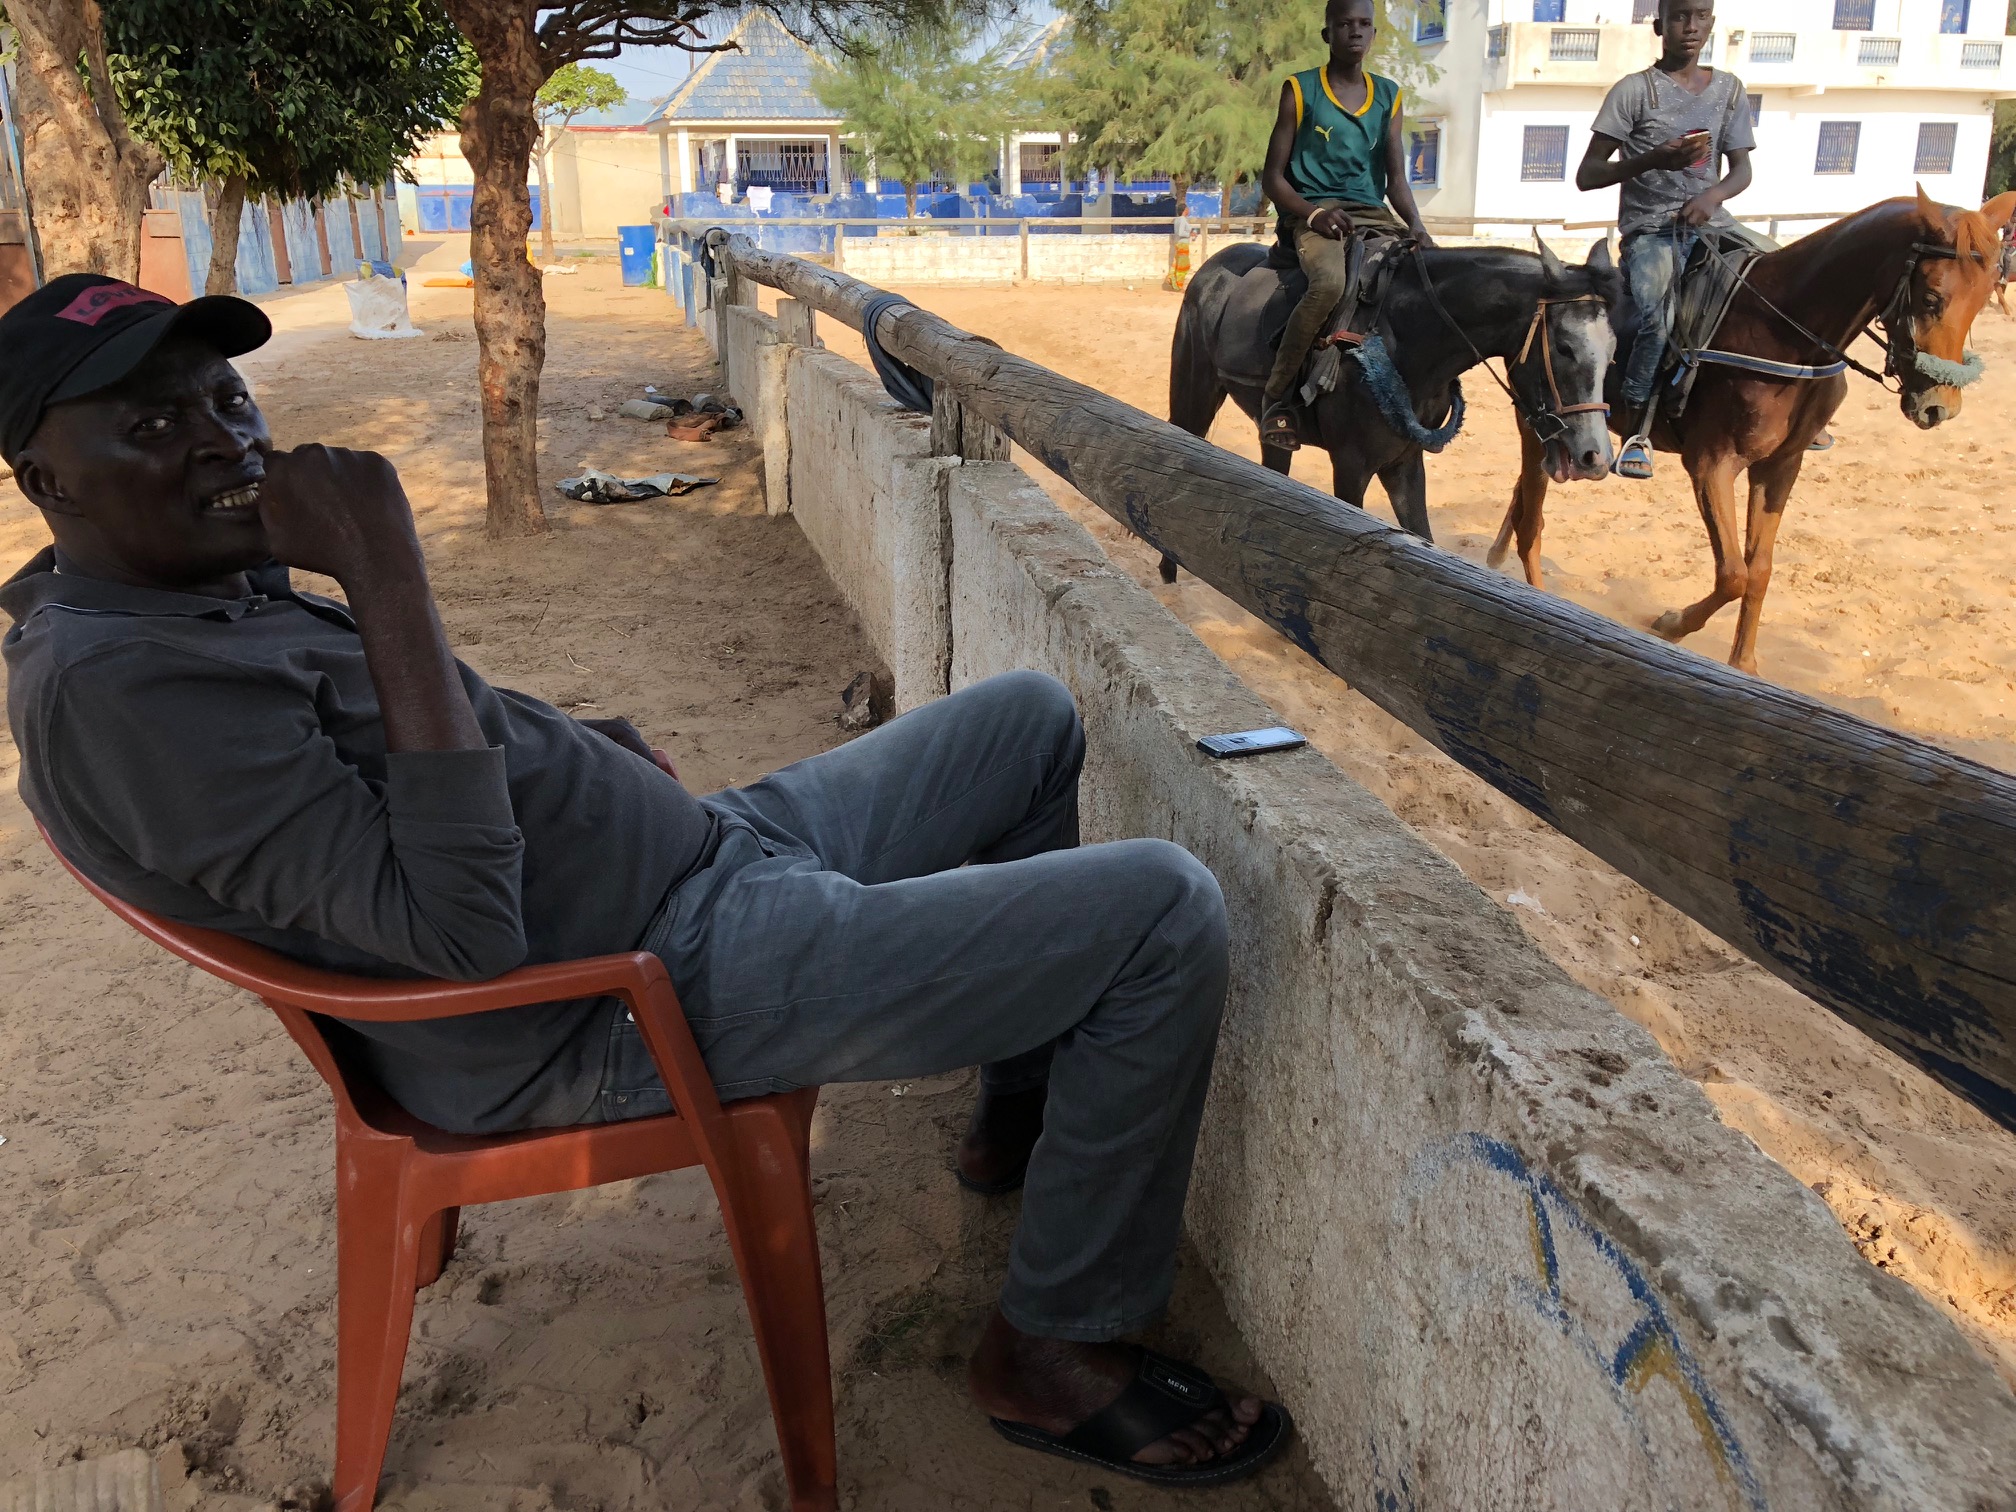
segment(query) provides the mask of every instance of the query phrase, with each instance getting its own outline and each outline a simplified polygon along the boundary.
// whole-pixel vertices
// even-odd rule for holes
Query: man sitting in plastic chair
[[[1227,920],[1215,879],[1182,848],[1152,839],[1078,848],[1077,789],[1085,739],[1068,691],[1034,672],[1004,675],[905,715],[864,738],[736,789],[692,797],[624,720],[578,721],[539,700],[489,685],[450,653],[400,478],[382,456],[312,445],[280,452],[231,358],[262,345],[271,328],[256,305],[225,297],[177,305],[128,284],[81,273],[60,277],[0,317],[0,450],[55,539],[0,590],[22,797],[72,863],[112,894],[174,920],[229,931],[309,964],[351,973],[483,980],[523,966],[645,948],[663,958],[723,1098],[984,1067],[978,1104],[957,1160],[961,1180],[983,1192],[1025,1191],[1003,1291],[970,1366],[972,1396],[1013,1441],[1170,1485],[1216,1485],[1251,1473],[1290,1436],[1286,1412],[1123,1341],[1164,1309],[1227,982]],[[481,1132],[637,1118],[669,1110],[636,1024],[603,998],[426,1023],[354,1025],[381,1085],[413,1114],[450,1131]],[[348,603],[294,590],[289,567],[335,578]]]

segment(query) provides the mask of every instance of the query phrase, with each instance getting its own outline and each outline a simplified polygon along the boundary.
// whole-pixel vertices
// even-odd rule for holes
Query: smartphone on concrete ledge
[[[1202,737],[1197,742],[1198,748],[1214,758],[1225,758],[1294,749],[1306,745],[1306,738],[1286,726],[1261,729]]]

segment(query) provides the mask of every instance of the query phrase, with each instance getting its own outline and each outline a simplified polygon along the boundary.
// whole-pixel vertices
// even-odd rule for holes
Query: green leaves
[[[576,62],[566,64],[554,72],[537,92],[537,113],[542,124],[565,125],[579,115],[591,111],[611,109],[627,102],[627,93],[615,77],[604,71]]]
[[[858,147],[874,158],[876,174],[897,179],[913,190],[918,183],[941,179],[962,186],[995,164],[1001,137],[1021,123],[1028,110],[1027,81],[1005,66],[1017,40],[1009,37],[991,47],[980,47],[977,26],[956,17],[937,17],[929,25],[858,32],[849,37],[839,63],[824,70],[814,85],[822,102],[841,114]]]
[[[1066,156],[1073,171],[1107,167],[1227,185],[1258,178],[1286,76],[1324,61],[1321,0],[1059,0],[1058,9],[1071,19],[1070,33],[1041,89],[1047,123],[1077,136]],[[1411,35],[1415,0],[1379,0],[1383,15],[1370,66],[1398,80],[1408,93],[1437,76]]]
[[[475,63],[436,0],[316,0],[288,5],[265,0],[101,0],[112,77],[134,133],[161,149],[175,173],[190,180],[245,176],[250,193],[325,197],[347,179],[361,183],[384,183],[427,135],[451,121],[475,86]]]

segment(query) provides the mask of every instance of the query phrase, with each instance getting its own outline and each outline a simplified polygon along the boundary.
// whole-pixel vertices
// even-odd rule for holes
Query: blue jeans
[[[1622,397],[1628,406],[1641,410],[1649,401],[1675,320],[1674,294],[1681,274],[1700,237],[1697,229],[1677,227],[1638,233],[1623,241],[1622,266],[1640,322],[1622,380]]]

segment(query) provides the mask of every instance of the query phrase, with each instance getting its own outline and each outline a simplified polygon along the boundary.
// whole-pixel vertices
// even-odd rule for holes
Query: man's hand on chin
[[[383,586],[387,577],[410,581],[417,567],[424,588],[424,566],[411,509],[393,464],[380,454],[314,445],[269,454],[257,505],[274,557],[288,567],[317,572],[336,579],[352,597]]]

